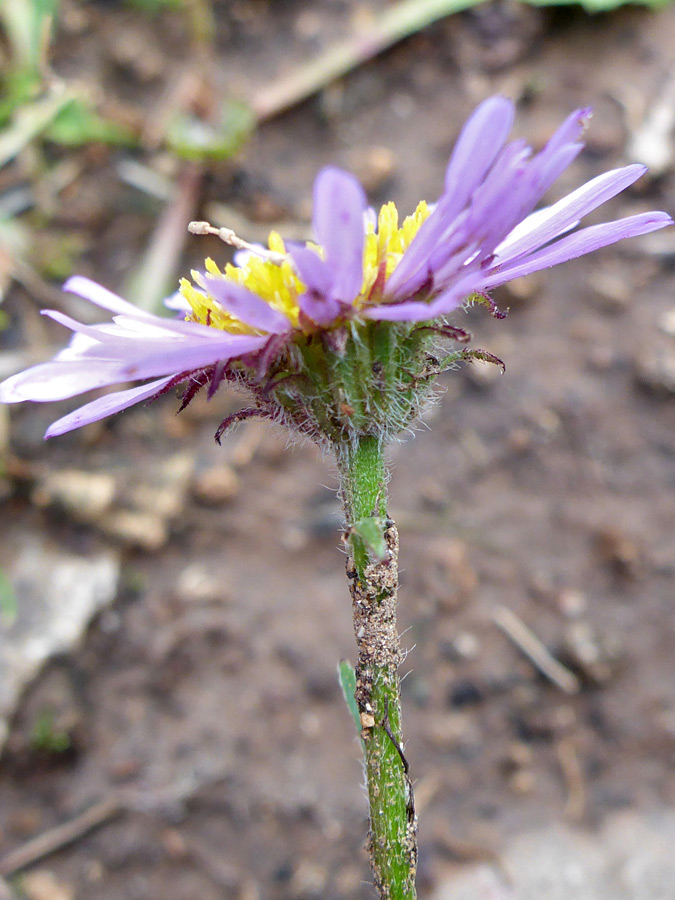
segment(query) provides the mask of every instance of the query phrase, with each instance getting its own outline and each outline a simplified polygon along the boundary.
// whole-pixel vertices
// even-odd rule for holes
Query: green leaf
[[[647,6],[656,9],[666,6],[671,0],[524,0],[527,4],[535,6],[543,6],[580,5],[589,13],[597,13],[610,11],[625,5],[638,5]]]
[[[185,4],[185,0],[126,0],[126,5],[138,9],[147,14],[157,14],[166,9],[181,9]]]
[[[231,158],[243,145],[255,127],[255,118],[251,110],[246,104],[229,101],[223,106],[220,122],[214,125],[194,116],[178,111],[171,120],[167,128],[166,139],[170,150],[178,156],[191,161],[220,160]]]
[[[0,17],[11,49],[12,69],[25,69],[36,74],[44,62],[52,20],[57,12],[58,0],[0,0]]]
[[[56,83],[49,94],[23,106],[17,109],[9,125],[0,132],[0,168],[20,152],[28,144],[36,137],[47,129],[64,107],[73,100],[73,91],[62,84]]]
[[[371,517],[360,518],[351,528],[352,534],[356,535],[361,540],[371,557],[377,562],[382,562],[388,558],[389,552],[387,544],[384,536],[385,520],[381,517]]]
[[[31,746],[35,749],[51,754],[58,754],[63,753],[71,748],[71,738],[67,731],[57,728],[54,712],[48,708],[39,713],[33,725],[31,736]]]
[[[0,568],[0,621],[7,625],[11,625],[17,617],[18,611],[18,604],[16,594],[13,586],[9,578],[4,571]]]
[[[77,97],[71,100],[58,114],[48,129],[46,135],[51,141],[67,146],[80,146],[91,142],[95,142],[115,145],[132,146],[137,143],[136,137],[130,129],[104,118],[92,109],[84,99]]]
[[[355,698],[356,682],[355,669],[348,660],[341,660],[338,664],[338,677],[345,701],[356,725],[357,732],[360,736],[362,730],[359,712]]]

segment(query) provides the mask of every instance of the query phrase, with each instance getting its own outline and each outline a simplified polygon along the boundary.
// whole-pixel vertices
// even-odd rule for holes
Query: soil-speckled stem
[[[350,550],[347,567],[353,603],[354,626],[358,647],[355,697],[360,715],[365,756],[370,812],[369,848],[375,883],[382,900],[414,900],[417,853],[416,834],[417,828],[412,789],[402,745],[399,675],[400,647],[396,618],[398,578],[398,535],[394,524],[386,515],[386,472],[379,440],[373,437],[362,437],[355,446],[340,449],[338,456],[342,495],[347,523]]]

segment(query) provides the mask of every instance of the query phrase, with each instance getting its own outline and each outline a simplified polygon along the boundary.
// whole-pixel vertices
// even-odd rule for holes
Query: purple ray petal
[[[430,302],[413,301],[369,307],[363,314],[366,318],[388,321],[409,321],[414,322],[431,320],[448,313],[462,306],[468,297],[477,290],[476,284],[477,278],[474,270],[469,270],[460,277],[449,289],[437,296]]]
[[[121,364],[119,360],[96,360],[93,365],[91,360],[67,361],[54,360],[33,366],[5,380],[0,386],[0,402],[11,403],[29,400],[36,402],[50,402],[60,400],[126,380],[121,373]]]
[[[136,315],[143,315],[142,310],[100,285],[83,276],[73,276],[67,280],[63,286],[63,291],[75,293],[100,307],[115,313],[126,313]]]
[[[303,313],[311,319],[316,325],[323,326],[329,325],[337,319],[340,313],[344,311],[344,306],[337,301],[329,297],[318,295],[311,291],[307,291],[298,298],[298,304]]]
[[[504,97],[496,96],[481,103],[464,125],[453,151],[445,174],[445,194],[454,197],[455,215],[462,209],[476,186],[480,183],[502,149],[512,127],[515,109],[513,102]]]
[[[472,206],[472,230],[479,231],[483,256],[491,254],[517,224],[530,214],[550,186],[569,165],[579,152],[580,144],[564,146],[546,158],[543,153],[525,164],[513,166],[501,173],[501,177],[496,179],[492,193],[487,195],[483,203]]]
[[[265,301],[244,287],[233,282],[220,278],[206,276],[205,281],[211,294],[227,311],[251,327],[264,331],[270,334],[280,334],[291,330],[291,323],[285,314],[273,308]]]
[[[491,289],[513,279],[541,270],[589,253],[623,239],[648,233],[674,223],[671,217],[663,212],[648,212],[601,224],[587,227],[564,237],[539,251],[512,264],[500,267],[481,282],[480,289]]]
[[[456,218],[487,174],[504,147],[505,142],[513,123],[514,107],[513,102],[503,97],[493,97],[483,102],[470,117],[461,132],[446,171],[444,192],[431,216],[424,222],[390,279],[387,288],[387,294],[398,298],[414,293],[428,278],[434,267],[429,263],[430,251],[449,239],[448,229],[454,226]]]
[[[109,394],[88,403],[51,424],[44,435],[46,439],[66,433],[75,429],[102,419],[117,412],[121,411],[144,400],[155,396],[171,381],[170,377],[157,380],[141,386]]]
[[[320,171],[315,182],[313,224],[318,241],[324,247],[326,263],[331,271],[331,297],[350,306],[360,293],[363,279],[364,213],[367,207],[366,197],[362,187],[356,178],[336,167],[326,167]]]
[[[513,260],[549,242],[575,225],[582,217],[619,193],[639,178],[647,170],[644,166],[636,164],[605,173],[591,180],[547,209],[539,211],[537,220],[532,222],[531,229],[524,231],[521,226],[521,235],[515,238],[511,234],[496,250],[496,254],[503,260]],[[526,219],[520,224],[524,226],[528,220]]]
[[[118,326],[85,326],[59,313],[54,313],[52,317],[65,323],[72,322],[78,329],[77,338],[84,334],[87,340],[76,353],[73,348],[51,361],[34,366],[8,379],[0,385],[0,402],[15,402],[30,400],[41,402],[64,399],[93,389],[133,380],[143,380],[206,367],[220,361],[260,350],[269,341],[269,336],[235,335],[191,323],[180,323],[189,328],[193,324],[194,334],[187,332],[181,336],[171,335],[158,339],[153,334],[144,341],[140,332],[131,336]],[[110,335],[110,329],[117,328],[118,332]]]
[[[210,366],[215,363],[257,351],[263,348],[269,339],[269,336],[230,335],[226,340],[209,342],[200,341],[193,343],[186,341],[173,347],[157,345],[152,351],[141,356],[136,350],[135,358],[124,362],[121,372],[122,380],[138,380],[157,377],[178,372],[195,370]]]
[[[592,107],[578,108],[569,115],[547,143],[546,148],[551,151],[554,151],[566,144],[578,141],[592,116]]]
[[[312,293],[317,295],[328,296],[330,292],[332,282],[330,268],[313,248],[302,246],[290,247],[289,253],[294,263],[300,279]]]
[[[427,321],[433,319],[437,314],[433,313],[431,309],[430,304],[417,301],[412,301],[393,304],[376,306],[370,308],[363,313],[364,317],[369,319],[381,321],[407,321],[412,322]],[[463,298],[458,301],[456,306],[460,306]]]

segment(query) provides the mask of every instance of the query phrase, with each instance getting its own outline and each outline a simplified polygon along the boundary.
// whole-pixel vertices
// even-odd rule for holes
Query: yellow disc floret
[[[233,282],[244,287],[265,301],[274,309],[286,315],[292,327],[298,327],[299,309],[297,298],[306,288],[297,276],[288,258],[280,264],[252,253],[243,267],[227,263],[223,272],[210,257],[205,262],[205,269],[210,276]],[[256,330],[225,310],[222,306],[210,293],[203,275],[193,270],[191,274],[194,284],[185,278],[181,280],[180,291],[191,307],[190,320],[198,322],[236,334],[255,334]],[[269,237],[269,249],[278,254],[285,254],[286,250],[282,238],[273,231]]]
[[[367,225],[364,253],[364,276],[361,295],[364,300],[368,298],[375,282],[384,275],[384,280],[389,278],[400,261],[424,221],[428,218],[430,211],[426,202],[421,201],[412,215],[407,217],[400,228],[398,222],[398,212],[394,203],[390,202],[382,206],[378,216],[377,227],[372,223]]]
[[[222,271],[210,257],[204,262],[208,276],[233,282],[247,289],[287,317],[292,328],[298,328],[300,315],[298,297],[307,289],[296,273],[282,239],[275,231],[269,235],[268,248],[278,257],[274,260],[252,252],[244,265],[238,267],[228,262]],[[419,229],[430,213],[426,202],[422,201],[412,215],[408,216],[399,228],[398,212],[394,203],[390,202],[381,207],[376,226],[370,222],[366,228],[363,267],[363,281],[360,295],[354,298],[353,309],[359,310],[368,302],[377,302],[382,293],[381,289],[400,261]],[[190,306],[189,320],[236,334],[256,334],[256,330],[225,309],[210,293],[207,282],[202,274],[192,270],[192,281],[181,279],[180,292]],[[323,257],[323,249],[312,243],[306,244]],[[377,282],[380,286],[380,290],[372,290]],[[279,262],[281,256],[287,257]]]

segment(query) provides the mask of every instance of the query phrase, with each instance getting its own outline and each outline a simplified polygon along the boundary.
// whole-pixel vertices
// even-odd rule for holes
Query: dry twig
[[[540,672],[563,691],[568,694],[577,694],[581,688],[578,678],[555,658],[533,632],[509,609],[500,605],[494,609],[492,616],[495,623],[502,631],[535,666]]]
[[[586,804],[586,796],[582,771],[576,746],[572,738],[567,737],[560,740],[556,745],[556,749],[568,793],[564,811],[566,816],[573,821],[579,821],[583,816]]]
[[[75,841],[93,829],[112,819],[122,811],[123,807],[117,798],[107,798],[95,804],[73,819],[48,830],[28,841],[23,845],[0,859],[0,878],[6,878]]]

